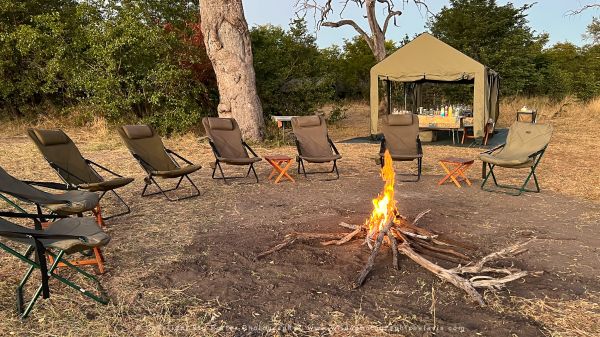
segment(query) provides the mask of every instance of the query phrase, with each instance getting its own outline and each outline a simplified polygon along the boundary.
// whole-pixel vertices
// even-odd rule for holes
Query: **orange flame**
[[[384,165],[381,171],[381,175],[382,179],[385,183],[383,192],[378,195],[378,197],[372,200],[373,206],[373,210],[370,217],[365,224],[368,229],[368,233],[367,238],[370,238],[385,227],[388,222],[394,217],[397,209],[396,206],[396,201],[394,197],[395,172],[394,170],[391,156],[388,150],[386,150],[384,156]]]

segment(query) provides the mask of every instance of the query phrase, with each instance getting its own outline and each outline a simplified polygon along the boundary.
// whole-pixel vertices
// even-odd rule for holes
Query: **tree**
[[[243,11],[242,0],[200,0],[201,24],[207,53],[212,63],[216,75],[220,98],[218,109],[219,116],[236,118],[244,137],[251,140],[263,140],[264,121],[261,103],[257,93],[252,50],[249,30]]]
[[[600,44],[600,21],[598,18],[594,17],[591,23],[587,26],[586,33],[584,36],[587,40],[591,41],[592,44]]]
[[[267,25],[255,27],[251,30],[251,36],[258,92],[263,106],[265,117],[269,114],[302,115],[314,113],[318,107],[331,100],[333,96],[333,75],[328,68],[329,59],[317,48],[315,36],[308,33],[305,21],[301,19],[292,20],[288,31],[276,26]]]
[[[536,35],[528,25],[526,12],[531,6],[514,7],[511,3],[499,7],[495,0],[450,0],[450,6],[442,8],[440,12],[428,21],[428,27],[435,36],[473,58],[497,71],[503,79],[502,91],[506,94],[527,93],[531,91],[540,80],[536,63],[548,38],[546,34]]]
[[[402,15],[402,11],[396,9],[396,4],[406,0],[342,0],[339,15],[342,16],[345,8],[349,5],[353,4],[365,10],[365,16],[369,27],[368,32],[359,25],[356,21],[349,19],[344,19],[337,21],[328,21],[328,17],[336,11],[333,4],[334,0],[297,0],[296,6],[300,12],[314,11],[318,26],[334,27],[350,26],[354,28],[367,44],[378,62],[382,60],[387,56],[386,43],[385,37],[391,23],[396,24],[396,18]],[[377,6],[382,5],[386,14],[382,26],[377,17]],[[411,0],[416,5],[427,9],[426,0]]]

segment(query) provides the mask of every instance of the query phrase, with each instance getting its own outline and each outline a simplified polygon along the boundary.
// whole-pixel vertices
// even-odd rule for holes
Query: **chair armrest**
[[[333,142],[329,137],[328,135],[327,138],[327,139],[334,152],[336,155],[340,155],[339,151],[338,150]]]
[[[252,148],[244,141],[242,141],[243,146],[247,148],[255,157],[259,157],[258,156]]]
[[[219,152],[216,147],[216,145],[212,142],[213,141],[209,139],[209,143],[213,152],[214,156],[217,158],[221,158],[221,156]]]
[[[103,166],[88,159],[84,159],[86,163],[90,165],[90,166],[94,166],[117,177],[123,177],[123,176],[118,174],[111,170]]]
[[[384,153],[386,149],[386,141],[384,136],[383,136],[380,143],[380,149],[379,154]]]
[[[165,150],[168,154],[173,155],[175,156],[189,165],[193,165],[193,163],[175,152],[172,150],[165,148]]]
[[[152,171],[156,171],[150,164],[145,161],[138,155],[134,153],[132,153],[133,157],[137,160],[145,171],[150,175],[152,175]]]
[[[299,141],[296,139],[295,138],[295,142],[297,150],[299,156],[302,156],[302,153]]]
[[[25,183],[29,185],[43,187],[56,190],[72,190],[76,188],[69,188],[69,185],[62,183],[50,182],[30,181],[22,181]]]
[[[423,154],[422,145],[422,143],[419,137],[417,135],[417,153],[421,155]]]
[[[74,185],[68,182],[64,179],[63,174],[65,174],[69,176],[69,177],[73,177],[80,181],[81,183],[85,183],[85,181],[76,175],[67,170],[53,162],[49,161],[48,162],[50,165],[58,174],[70,190],[71,189],[77,189],[77,185]],[[63,172],[65,173],[60,173]]]
[[[489,150],[482,152],[480,153],[483,154],[490,154],[502,148],[507,144],[505,143],[503,144],[501,144]]]

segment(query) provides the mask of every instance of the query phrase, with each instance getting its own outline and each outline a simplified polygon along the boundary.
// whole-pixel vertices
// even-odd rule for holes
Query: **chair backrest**
[[[45,205],[50,204],[58,204],[67,203],[67,201],[61,199],[57,196],[35,188],[28,184],[20,180],[13,177],[2,168],[0,166],[0,193],[5,193],[24,201]]]
[[[419,122],[417,114],[392,114],[388,115],[384,118],[384,122],[382,126],[382,130],[384,135],[386,148],[389,150],[391,155],[405,155],[409,156],[418,154],[418,145],[417,141],[419,134]]]
[[[295,136],[299,144],[299,149],[302,155],[308,157],[327,157],[333,155],[333,151],[331,146],[328,141],[328,134],[326,122],[323,116],[314,115],[312,116],[293,117],[291,120],[292,128]]]
[[[160,137],[155,131],[154,129],[147,125],[126,125],[118,128],[118,132],[125,144],[132,154],[137,156],[149,165],[150,165],[152,170],[159,171],[169,171],[179,168],[168,154]]]
[[[243,145],[241,131],[235,119],[231,118],[203,117],[202,123],[209,138],[222,158],[248,158],[249,156],[246,149]]]
[[[504,156],[508,155],[512,157],[520,157],[525,158],[545,148],[549,144],[553,130],[552,124],[535,124],[527,122],[520,122],[518,121],[513,123],[509,129],[508,135],[506,140],[506,144],[501,152]]]
[[[58,173],[67,183],[75,185],[86,183],[97,183],[103,180],[86,162],[79,150],[74,143],[63,131],[58,129],[54,130],[33,129],[29,129],[28,134],[47,161],[59,167]]]

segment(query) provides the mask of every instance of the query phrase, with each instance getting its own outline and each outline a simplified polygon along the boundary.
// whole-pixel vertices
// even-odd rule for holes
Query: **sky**
[[[585,32],[586,27],[592,20],[592,16],[600,16],[600,10],[590,9],[578,15],[569,15],[568,12],[594,2],[593,0],[496,0],[501,5],[511,2],[517,7],[536,2],[532,8],[527,12],[530,26],[538,33],[548,33],[550,38],[549,44],[568,41],[581,46],[586,43],[582,36]],[[296,17],[295,10],[296,0],[243,0],[244,9],[247,21],[250,26],[269,24],[281,26],[287,28],[291,19]],[[425,24],[427,20],[426,13],[417,9],[412,2],[402,5],[403,0],[397,0],[398,6],[403,12],[402,16],[398,19],[398,27],[390,26],[386,38],[399,41],[407,34],[411,37],[422,32],[426,31]],[[334,44],[342,45],[345,39],[349,39],[356,35],[355,30],[349,26],[334,28],[323,27],[315,32],[315,23],[313,15],[310,13],[305,16],[310,30],[316,33],[318,46],[325,48]],[[354,5],[349,5],[344,14],[344,18],[351,18],[356,20],[367,31],[366,21],[362,16],[362,10]],[[429,0],[429,10],[436,14],[444,5],[448,5],[449,0]],[[329,18],[332,21],[341,19],[337,13]],[[333,4],[341,8],[340,4],[342,0],[334,0]]]

